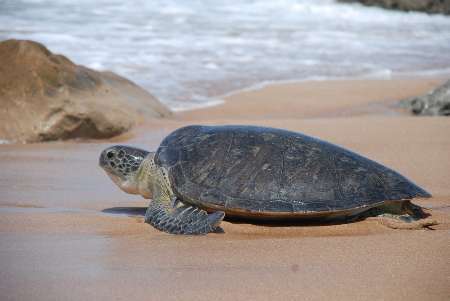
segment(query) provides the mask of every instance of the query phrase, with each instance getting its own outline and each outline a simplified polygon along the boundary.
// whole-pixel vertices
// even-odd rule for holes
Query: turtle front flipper
[[[137,179],[139,190],[143,191],[142,195],[154,198],[150,203],[145,216],[145,222],[150,224],[159,230],[173,234],[185,234],[192,235],[205,234],[217,231],[220,223],[224,217],[225,213],[220,211],[209,214],[205,211],[199,208],[182,204],[174,193],[172,189],[167,169],[156,164],[153,159],[153,155],[149,155],[142,163],[137,175]]]
[[[224,212],[220,211],[209,214],[205,211],[199,208],[186,205],[182,205],[174,208],[168,204],[164,203],[159,200],[155,200],[150,203],[145,216],[145,222],[150,224],[159,230],[173,234],[177,234],[198,235],[216,231],[225,214]]]

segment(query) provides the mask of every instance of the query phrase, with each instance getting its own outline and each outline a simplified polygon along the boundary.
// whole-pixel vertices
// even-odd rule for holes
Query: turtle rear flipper
[[[393,229],[410,229],[408,230],[426,229],[439,223],[423,210],[423,208],[412,203],[408,199],[401,202],[398,201],[386,202],[381,206],[370,210],[365,214],[373,217],[377,217],[381,224]]]
[[[220,211],[209,214],[205,211],[196,207],[186,205],[182,205],[175,208],[168,206],[161,202],[153,201],[150,204],[145,216],[145,222],[150,224],[156,228],[162,231],[173,234],[199,235],[211,232],[215,232],[225,215],[225,212]]]
[[[400,216],[387,213],[379,216],[378,217],[381,224],[392,229],[400,229],[413,230],[428,229],[432,226],[439,224],[435,219],[429,218],[419,219],[412,217],[408,215]]]

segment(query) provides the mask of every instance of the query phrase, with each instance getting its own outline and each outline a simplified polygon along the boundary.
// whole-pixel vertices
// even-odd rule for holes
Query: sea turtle
[[[163,140],[156,152],[150,152],[132,147],[118,145],[106,149],[100,154],[99,164],[117,185],[126,193],[139,194],[151,201],[145,215],[145,221],[161,231],[177,234],[203,234],[216,231],[225,215],[256,220],[304,220],[324,222],[331,221],[347,222],[371,216],[379,216],[395,222],[387,225],[404,225],[408,228],[425,227],[436,223],[423,218],[427,216],[420,207],[411,203],[411,199],[417,197],[428,198],[430,194],[398,173],[377,163],[348,150],[324,141],[295,132],[274,128],[251,126],[200,126],[192,125],[175,130]]]

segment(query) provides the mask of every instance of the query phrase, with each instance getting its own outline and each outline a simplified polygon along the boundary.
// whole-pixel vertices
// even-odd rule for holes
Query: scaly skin
[[[193,235],[200,234],[205,234],[215,231],[224,216],[224,212],[216,212],[209,214],[205,211],[201,209],[187,205],[181,204],[177,207],[176,197],[171,187],[167,169],[157,166],[154,162],[154,153],[150,153],[143,161],[137,172],[135,179],[139,193],[145,198],[149,198],[153,197],[145,216],[145,221],[159,230],[173,234],[189,234]]]

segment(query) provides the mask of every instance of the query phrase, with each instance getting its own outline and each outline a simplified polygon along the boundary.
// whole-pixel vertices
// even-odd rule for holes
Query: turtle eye
[[[114,152],[113,151],[108,151],[110,152],[107,152],[106,156],[108,156],[106,157],[110,159],[114,157]]]

